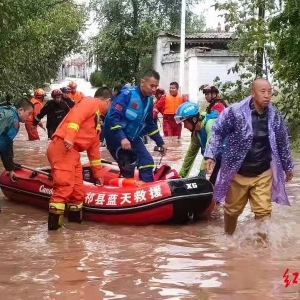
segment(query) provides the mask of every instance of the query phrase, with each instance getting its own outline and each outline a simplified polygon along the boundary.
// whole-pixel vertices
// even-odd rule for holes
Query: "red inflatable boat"
[[[84,183],[86,190],[86,195],[83,210],[83,220],[120,224],[133,224],[140,225],[164,223],[182,223],[210,215],[214,207],[214,202],[212,198],[213,187],[209,181],[197,177],[185,179],[174,179],[160,180],[155,182],[139,184],[136,180],[123,181],[118,178],[119,174],[118,167],[111,163],[102,162],[102,166],[104,182],[105,186],[99,186],[95,185],[90,166],[84,166],[83,171]],[[7,198],[46,209],[48,209],[48,205],[49,199],[53,191],[51,173],[49,169],[41,169],[35,170],[24,166],[22,169],[14,171],[17,177],[17,182],[11,182],[8,172],[3,172],[0,177],[0,184],[2,191]]]

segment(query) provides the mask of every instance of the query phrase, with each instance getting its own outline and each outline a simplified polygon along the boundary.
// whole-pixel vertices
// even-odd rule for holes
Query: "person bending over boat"
[[[15,106],[7,102],[0,104],[0,154],[3,165],[6,170],[10,172],[10,180],[15,181],[15,175],[13,170],[18,168],[19,166],[13,162],[13,140],[19,132],[20,125],[19,124],[20,122],[24,123],[33,112],[34,105],[30,101],[26,99],[21,99]]]
[[[86,97],[79,101],[70,111],[58,127],[54,134],[47,150],[47,156],[50,163],[53,179],[53,193],[50,200],[49,207],[48,230],[59,230],[63,223],[64,212],[67,204],[69,222],[74,222],[81,223],[82,219],[82,209],[85,193],[83,182],[82,167],[80,161],[80,152],[87,151],[93,174],[96,179],[97,183],[102,184],[101,172],[100,143],[99,135],[101,127],[101,110],[104,104],[97,98]],[[113,97],[109,89],[109,95],[107,95],[107,90],[103,93],[103,97],[108,98]]]
[[[152,157],[143,143],[141,136],[142,133],[147,133],[150,138],[155,141],[156,145],[162,149],[164,155],[167,149],[156,125],[153,120],[153,102],[152,95],[158,86],[160,77],[158,73],[152,69],[144,73],[139,86],[133,87],[128,86],[122,88],[118,95],[113,99],[111,107],[107,114],[103,128],[105,140],[107,144],[107,148],[114,159],[118,161],[117,156],[117,152],[120,147],[124,149],[133,149],[137,156],[137,166],[139,170],[139,179],[145,182],[150,182],[154,181],[153,174],[154,162]],[[119,176],[129,178],[135,175],[127,173],[121,171]]]
[[[191,141],[190,145],[184,159],[181,169],[179,173],[181,177],[186,178],[189,174],[198,153],[200,149],[203,156],[207,143],[210,137],[211,129],[215,121],[219,115],[219,111],[214,109],[214,106],[208,107],[207,111],[200,113],[197,105],[191,102],[186,102],[179,106],[175,116],[175,121],[178,123],[184,123],[184,127],[192,132]],[[216,177],[218,173],[221,160],[221,152],[216,159],[217,162],[213,172],[210,177],[211,183],[215,184]],[[204,159],[202,162],[198,176],[205,177],[205,170]],[[225,107],[223,104],[223,110]]]
[[[220,170],[220,175],[217,179],[214,190],[214,199],[218,202],[225,202],[224,209],[225,233],[232,235],[236,229],[238,217],[243,211],[249,199],[252,210],[257,220],[263,220],[271,216],[272,207],[271,201],[288,206],[289,203],[284,184],[284,172],[286,181],[290,181],[293,176],[293,166],[287,129],[283,118],[277,110],[271,105],[272,87],[267,80],[261,78],[253,81],[250,96],[238,103],[232,105],[225,109],[215,123],[204,156],[206,163],[206,169],[208,173],[212,171],[223,140],[226,139]]]
[[[38,125],[43,117],[47,115],[47,121],[46,125],[48,137],[48,139],[50,139],[58,126],[63,119],[67,114],[69,112],[70,108],[65,101],[62,101],[62,96],[63,92],[59,89],[54,89],[51,94],[52,100],[47,101],[46,103],[41,110],[35,117],[33,121],[33,125],[36,126]]]

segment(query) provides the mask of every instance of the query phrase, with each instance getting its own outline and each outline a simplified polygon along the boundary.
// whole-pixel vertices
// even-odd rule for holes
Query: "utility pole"
[[[256,77],[262,77],[263,75],[263,71],[264,53],[264,46],[262,47],[257,49],[256,60]],[[258,20],[262,22],[264,21],[265,17],[265,0],[261,0],[259,3],[258,12]]]
[[[181,33],[180,52],[180,66],[179,75],[180,73],[179,80],[179,86],[181,94],[183,93],[183,89],[185,80],[184,72],[185,56],[185,28],[186,8],[186,0],[182,0],[181,17]]]

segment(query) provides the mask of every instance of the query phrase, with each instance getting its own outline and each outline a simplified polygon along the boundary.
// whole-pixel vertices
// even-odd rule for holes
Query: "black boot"
[[[49,212],[48,223],[48,230],[57,230],[63,225],[64,215],[62,214],[54,214],[56,213]]]
[[[74,204],[70,204],[66,207],[68,207],[68,221],[71,222],[79,223],[79,225],[82,221],[82,206],[78,207],[78,206]]]
[[[68,221],[71,222],[75,222],[80,224],[82,221],[82,210],[78,211],[69,211],[68,214]]]

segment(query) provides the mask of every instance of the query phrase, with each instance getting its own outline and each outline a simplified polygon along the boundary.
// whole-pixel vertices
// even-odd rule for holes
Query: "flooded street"
[[[300,277],[293,284],[294,273],[300,271],[300,160],[296,158],[295,179],[287,186],[292,207],[273,205],[274,212],[271,221],[265,224],[262,230],[268,233],[269,243],[257,242],[256,235],[257,231],[249,205],[240,218],[237,232],[231,239],[223,236],[223,221],[221,215],[214,215],[211,220],[184,226],[115,226],[97,223],[85,222],[81,224],[65,224],[64,228],[57,232],[47,232],[47,212],[36,208],[8,201],[1,192],[0,235],[0,299],[6,300],[57,299],[87,300],[110,299],[216,299],[224,300],[279,299],[300,299]],[[31,167],[41,167],[49,165],[45,154],[48,143],[45,132],[39,128],[42,141],[28,142],[24,124],[15,142],[15,161]],[[178,169],[189,145],[190,134],[184,129],[183,140],[179,143],[175,140],[168,140],[169,150],[163,161]],[[78,89],[91,97],[94,92],[84,80],[78,80]],[[290,286],[285,287],[283,275],[289,269]],[[193,169],[192,175],[197,174],[200,163],[200,156]],[[102,158],[111,159],[106,149],[102,148]],[[160,161],[158,154],[151,151],[156,162]],[[153,150],[154,145],[151,141],[147,148]],[[82,162],[87,162],[86,156],[82,154]],[[52,87],[62,87],[61,83]]]

